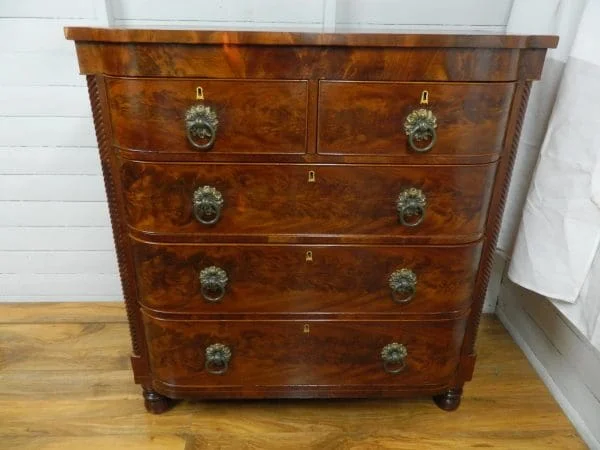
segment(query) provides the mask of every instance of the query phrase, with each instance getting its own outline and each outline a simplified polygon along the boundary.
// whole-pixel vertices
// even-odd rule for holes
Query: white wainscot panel
[[[97,148],[87,147],[70,148],[64,147],[53,148],[49,147],[0,147],[0,174],[23,174],[27,175],[38,174],[71,175],[77,174],[82,175],[101,175],[101,165]]]
[[[168,22],[179,21],[177,22],[198,21],[209,23],[214,22],[237,23],[235,22],[257,23],[257,22],[278,24],[285,23],[320,23],[323,12],[323,0],[305,0],[301,2],[281,2],[281,0],[250,0],[246,1],[232,0],[217,0],[192,4],[187,0],[173,0],[166,2],[162,0],[111,0],[111,8],[115,21],[124,20],[146,20]]]
[[[4,117],[0,122],[0,146],[49,146],[82,147],[97,147],[93,122],[87,117],[80,118],[76,117]]]
[[[46,116],[69,117],[83,117],[92,118],[89,102],[87,89],[82,86],[0,86],[0,116]]]
[[[118,273],[117,261],[115,251],[105,251],[0,251],[0,273],[11,274],[114,274]]]
[[[94,1],[88,0],[54,0],[50,1],[46,0],[2,0],[0,3],[0,17],[35,18],[54,18],[77,19],[93,19],[96,15],[94,5]]]
[[[0,179],[0,201],[14,200],[27,201],[91,201],[102,202],[106,200],[105,190],[102,177],[98,175],[3,175]]]
[[[508,20],[513,0],[502,0],[488,1],[483,3],[479,0],[454,0],[450,1],[428,0],[415,1],[411,0],[338,0],[336,11],[337,23],[341,25],[362,24],[382,25],[413,26],[424,25],[432,28],[436,27],[461,26],[475,28],[479,26],[493,26],[504,27]]]
[[[3,227],[16,227],[20,226],[33,227],[84,227],[91,226],[110,227],[110,219],[107,202],[40,202],[30,201],[26,202],[16,201],[1,201],[0,206],[0,233]]]
[[[122,292],[118,274],[0,274],[0,285],[2,289],[0,293],[0,299],[7,301],[14,297],[23,297],[41,295],[62,296],[76,301],[79,295],[92,296],[111,296],[115,300],[122,298]]]
[[[60,251],[75,250],[114,250],[112,231],[110,227],[57,227],[53,228],[47,227],[42,228],[38,227],[5,227],[0,230],[0,251],[5,250],[15,250],[20,251],[29,250],[52,251],[56,250]]]

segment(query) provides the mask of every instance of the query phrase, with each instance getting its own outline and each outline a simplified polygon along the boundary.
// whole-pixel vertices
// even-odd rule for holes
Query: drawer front
[[[191,387],[215,386],[222,387],[329,385],[390,385],[421,386],[447,383],[455,373],[464,331],[464,321],[429,321],[262,321],[258,320],[236,321],[174,321],[154,318],[145,315],[144,320],[152,374],[155,379],[172,386]],[[395,344],[385,350],[385,361],[382,355],[384,347]]]
[[[280,312],[359,313],[450,313],[468,308],[480,255],[481,243],[461,246],[410,246],[403,247],[271,245],[249,245],[227,244],[205,245],[174,245],[133,242],[140,300],[143,305],[156,311],[179,313],[276,313]]]
[[[496,165],[448,166],[369,166],[226,164],[159,164],[124,161],[122,169],[127,220],[132,227],[140,231],[160,233],[190,233],[202,235],[251,235],[255,234],[316,235],[328,234],[414,236],[457,236],[470,241],[477,240],[483,231]]]
[[[304,153],[306,149],[307,105],[307,83],[303,81],[263,81],[183,79],[129,79],[107,78],[114,144],[122,148],[170,153],[197,153],[199,158],[207,151],[213,153]],[[214,144],[210,148],[198,149],[190,140],[203,147],[209,144],[210,138],[194,133],[211,133],[210,128],[203,128],[198,120],[204,120],[212,123],[216,119]],[[186,124],[186,113],[195,105],[208,106],[215,115],[209,118],[199,109],[190,112],[190,130]],[[199,86],[202,90],[203,101],[196,98]]]
[[[498,154],[501,150],[514,87],[512,83],[481,84],[477,83],[399,83],[347,82],[321,81],[320,85],[319,104],[319,133],[318,152],[324,154],[364,154],[397,155],[410,154],[421,155],[424,163],[433,156],[461,157],[492,154]],[[425,149],[432,143],[432,149],[421,153],[412,148],[404,125],[411,112],[419,109],[429,109],[435,118],[435,131],[425,128],[418,130],[414,129],[413,144],[417,149]],[[427,91],[427,104],[420,104],[423,91]],[[436,136],[435,142],[430,141],[434,131]],[[424,127],[429,122],[417,122]]]

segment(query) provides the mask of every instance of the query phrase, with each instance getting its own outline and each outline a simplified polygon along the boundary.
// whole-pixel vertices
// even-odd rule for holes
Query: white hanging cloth
[[[563,75],[556,77],[556,97],[542,144],[537,164],[525,203],[508,274],[510,280],[550,298],[557,307],[600,350],[600,0],[577,1],[555,0],[550,15],[541,18],[546,27],[545,32],[559,33],[561,40],[558,50],[548,56],[565,62]],[[550,2],[545,0],[538,4],[529,0],[516,0],[508,26],[509,32],[524,32],[531,33],[531,21],[539,18],[535,11],[546,11]],[[527,120],[523,128],[539,125]],[[529,24],[528,32],[524,27],[525,18]]]

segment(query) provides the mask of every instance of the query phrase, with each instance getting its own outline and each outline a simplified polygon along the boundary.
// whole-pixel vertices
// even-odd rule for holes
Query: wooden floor
[[[479,344],[479,356],[473,381],[466,386],[462,404],[458,411],[451,413],[442,412],[427,398],[404,401],[391,400],[243,401],[181,403],[169,412],[159,416],[148,415],[144,410],[139,387],[133,384],[128,360],[129,336],[123,308],[118,303],[0,305],[0,449],[111,449],[153,449],[246,448],[277,448],[356,449],[399,448],[406,449],[487,447],[510,449],[577,449],[585,446],[522,354],[497,319],[490,317],[483,318]]]

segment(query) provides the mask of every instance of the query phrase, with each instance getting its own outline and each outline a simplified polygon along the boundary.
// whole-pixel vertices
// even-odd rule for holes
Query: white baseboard
[[[558,312],[545,298],[522,288],[505,279],[500,291],[498,306],[496,312],[499,318],[538,374],[566,415],[590,449],[600,449],[600,392],[598,392],[598,383],[594,381],[600,371],[600,355],[593,349],[585,344],[572,328],[564,320],[556,320]],[[586,359],[580,363],[574,366],[574,360]],[[569,346],[570,352],[564,352],[564,346]],[[582,342],[574,348],[573,343]],[[528,303],[534,306],[528,307]]]

